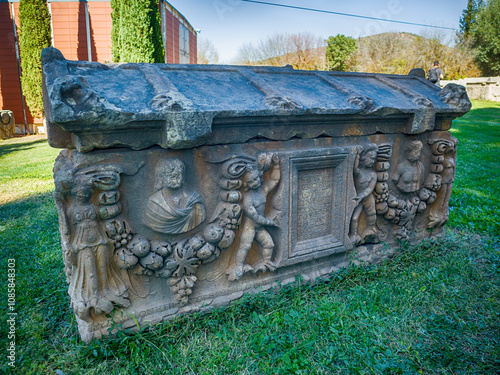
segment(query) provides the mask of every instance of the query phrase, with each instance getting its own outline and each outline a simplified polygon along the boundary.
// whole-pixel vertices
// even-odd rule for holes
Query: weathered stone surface
[[[44,91],[52,145],[65,148],[57,159],[54,169],[56,203],[60,221],[61,243],[72,304],[83,340],[104,336],[111,324],[108,314],[125,329],[154,323],[181,314],[225,305],[247,293],[294,281],[297,275],[312,281],[352,262],[376,262],[391,256],[395,250],[386,250],[398,240],[416,241],[443,233],[454,176],[457,142],[447,130],[453,118],[466,112],[471,106],[463,89],[454,85],[441,90],[420,77],[297,71],[286,68],[221,67],[132,64],[106,66],[101,64],[67,61],[54,49],[44,50]]]
[[[3,110],[1,111],[0,112],[0,139],[7,139],[13,137],[15,133],[15,121],[13,112],[9,110]]]
[[[441,80],[440,82],[442,87],[452,83],[464,86],[470,99],[493,101],[500,101],[500,77],[481,77],[477,78],[467,78],[456,80]]]
[[[369,135],[381,132],[388,133],[420,134],[428,130],[448,130],[452,119],[471,109],[468,100],[458,106],[439,96],[440,89],[420,77],[412,76],[331,72],[295,71],[290,68],[158,64],[107,64],[67,61],[57,49],[49,48],[42,52],[45,93],[44,107],[48,123],[49,142],[55,147],[74,148],[84,152],[97,148],[120,147],[143,149],[156,145],[166,148],[181,149],[211,144],[226,144],[239,143],[260,137],[276,140],[325,136]],[[349,115],[350,127],[344,126],[346,115]],[[440,119],[436,125],[436,114]]]

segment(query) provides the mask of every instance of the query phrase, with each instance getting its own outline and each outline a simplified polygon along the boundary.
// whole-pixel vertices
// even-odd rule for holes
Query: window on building
[[[179,49],[180,61],[178,61],[182,64],[189,64],[190,60],[189,49],[189,31],[187,27],[186,27],[181,23],[179,23]]]

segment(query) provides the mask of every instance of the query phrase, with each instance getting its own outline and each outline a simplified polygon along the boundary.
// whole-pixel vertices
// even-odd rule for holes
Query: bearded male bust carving
[[[157,232],[167,234],[178,234],[185,233],[195,228],[204,221],[206,216],[204,203],[200,194],[195,191],[190,192],[186,190],[184,186],[185,170],[185,164],[179,159],[164,159],[158,162],[156,170],[156,174],[155,193],[149,197],[143,217],[143,224],[147,227]]]

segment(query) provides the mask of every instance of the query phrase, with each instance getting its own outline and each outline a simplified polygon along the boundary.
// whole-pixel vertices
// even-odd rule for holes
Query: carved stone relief
[[[408,141],[403,147],[402,160],[391,170],[391,161],[393,157],[391,144],[367,145],[360,146],[354,165],[354,182],[357,194],[354,199],[357,203],[351,219],[349,236],[353,244],[375,243],[392,239],[406,240],[415,234],[415,230],[422,231],[421,226],[434,230],[442,226],[448,219],[448,204],[454,177],[456,150],[456,139],[431,138],[426,141],[430,148],[426,151],[424,143],[419,140]],[[371,214],[372,208],[370,196],[373,194],[376,215]],[[367,207],[358,202],[365,196]],[[422,161],[422,154],[426,155],[427,167]],[[374,150],[370,154],[363,159],[366,150]],[[376,151],[376,162],[371,162]],[[362,218],[361,230],[358,221]],[[364,178],[360,173],[364,167]],[[415,224],[417,217],[419,222]],[[373,166],[376,172],[372,171]]]
[[[179,159],[164,159],[159,162],[156,171],[155,193],[149,197],[144,213],[143,220],[144,225],[160,233],[169,234],[178,234],[187,232],[193,229],[202,223],[205,219],[205,208],[202,197],[196,192],[187,192],[184,187],[185,164]]]
[[[95,114],[102,113],[108,109],[113,109],[114,107],[101,95],[92,89],[86,79],[82,77],[72,76],[68,75],[63,77],[57,78],[51,94],[51,100],[53,100],[58,110],[62,114],[68,118],[76,118],[81,112],[90,111]]]
[[[236,253],[234,263],[227,271],[228,279],[232,281],[239,279],[245,272],[274,271],[276,267],[272,260],[274,245],[273,239],[265,227],[278,226],[275,220],[264,217],[264,212],[268,194],[275,189],[278,184],[280,179],[279,158],[277,154],[260,154],[256,162],[248,165],[241,177],[243,194],[242,208],[243,212],[239,244]],[[247,255],[254,241],[260,245],[261,249],[261,258],[253,267],[245,262]],[[263,181],[263,173],[270,170],[268,179]]]
[[[455,138],[448,139],[436,138],[427,141],[432,147],[432,164],[431,171],[433,176],[428,183],[430,189],[439,186],[434,180],[440,182],[440,187],[436,190],[430,192],[431,196],[435,197],[434,202],[428,200],[426,204],[430,205],[428,228],[434,228],[442,226],[448,221],[449,215],[448,203],[451,195],[455,172],[455,167],[456,149],[458,142]]]
[[[6,139],[10,138],[14,136],[16,130],[15,123],[14,114],[12,111],[8,110],[1,110],[0,113],[0,139]]]
[[[350,156],[357,151],[355,147],[335,147],[331,148],[320,148],[314,151],[294,151],[289,157],[289,188],[286,192],[289,196],[287,237],[283,239],[283,246],[288,249],[287,255],[282,257],[281,264],[291,264],[315,257],[322,257],[346,250],[346,238],[345,227],[346,205],[348,190],[348,170],[352,168]]]
[[[55,165],[56,202],[59,215],[63,254],[73,308],[79,319],[88,323],[92,332],[105,322],[105,315],[121,309],[133,313],[147,301],[152,304],[167,300],[158,311],[177,311],[207,299],[206,293],[218,295],[221,285],[230,288],[279,277],[305,263],[321,258],[335,257],[359,245],[414,237],[416,217],[425,221],[425,227],[436,230],[447,220],[447,204],[453,181],[456,140],[437,136],[415,140],[397,139],[397,154],[393,154],[395,137],[342,146],[327,146],[312,148],[313,142],[298,142],[298,149],[275,152],[249,146],[247,153],[232,152],[230,148],[213,148],[217,156],[194,165],[188,152],[176,153],[154,150],[130,155],[127,162],[106,154],[89,158],[85,154],[62,152]],[[200,170],[209,177],[200,177]]]
[[[470,110],[471,104],[468,97],[467,92],[464,86],[452,83],[447,84],[438,94],[442,101],[446,103],[457,107],[462,108],[466,111]]]
[[[350,237],[352,242],[356,244],[368,242],[377,242],[376,221],[375,199],[373,194],[377,181],[377,174],[373,169],[377,156],[378,146],[374,144],[367,144],[359,148],[354,164],[354,179],[357,196],[353,199],[357,203],[352,216],[350,230]],[[360,236],[358,231],[358,218],[363,211],[366,216],[366,228]]]
[[[135,174],[141,166],[102,166],[77,169],[74,164],[66,159],[66,153],[62,152],[58,158],[54,169],[56,187],[54,195],[59,216],[63,255],[73,311],[81,319],[89,319],[91,314],[98,315],[110,313],[115,307],[126,307],[130,306],[129,295],[129,288],[123,278],[114,259],[114,242],[106,234],[106,228],[121,211],[118,188],[121,173]]]
[[[119,165],[103,165],[79,169],[64,152],[58,159],[55,170],[56,191],[55,195],[59,214],[65,263],[73,309],[80,319],[88,320],[90,312],[95,316],[107,314],[117,307],[126,307],[130,305],[129,292],[141,289],[136,295],[143,297],[147,291],[148,278],[152,276],[166,280],[176,304],[183,305],[187,304],[197,281],[196,273],[200,265],[209,263],[218,258],[221,251],[231,247],[237,234],[239,240],[234,262],[227,271],[229,280],[236,280],[248,271],[274,271],[276,267],[272,260],[274,243],[266,227],[278,225],[273,220],[263,217],[268,194],[276,187],[280,180],[279,155],[262,153],[255,157],[244,155],[232,158],[221,165],[220,191],[219,202],[210,220],[206,220],[205,204],[201,195],[196,191],[185,186],[186,166],[180,159],[166,157],[156,164],[153,192],[145,201],[141,224],[159,235],[160,239],[150,239],[140,234],[121,213],[120,175],[126,171]],[[252,266],[245,264],[246,254],[254,241],[261,246],[261,260]],[[141,163],[130,174],[141,168]],[[134,281],[142,287],[133,286]]]

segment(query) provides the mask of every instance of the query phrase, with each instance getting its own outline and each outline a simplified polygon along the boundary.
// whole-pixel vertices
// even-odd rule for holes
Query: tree
[[[50,16],[46,1],[42,0],[21,0],[19,6],[19,44],[22,74],[21,79],[23,92],[28,106],[33,117],[42,117],[44,113],[43,109],[42,90],[41,51],[45,48],[51,46],[51,29]]]
[[[120,8],[121,0],[111,0],[110,5],[112,9],[111,17],[112,21],[111,38],[111,46],[112,56],[113,62],[120,62],[120,45],[119,41],[120,29]]]
[[[473,42],[476,47],[476,61],[485,76],[493,76],[500,75],[500,0],[489,0],[486,6],[481,7],[477,16],[476,24],[471,33],[472,34]]]
[[[239,49],[237,55],[238,63],[248,65],[263,65],[280,66],[291,65],[297,69],[304,69],[308,70],[315,69],[324,69],[325,62],[324,51],[324,43],[322,39],[309,33],[282,34],[277,33],[259,41],[256,45],[249,43],[242,45]]]
[[[347,37],[341,34],[334,36],[336,37],[331,36],[327,39],[326,58],[328,65],[328,70],[346,71],[353,66],[353,57],[358,47],[355,39],[351,37]]]
[[[467,8],[463,10],[462,15],[459,22],[460,30],[460,36],[462,40],[468,38],[476,23],[476,18],[479,11],[482,5],[482,0],[468,0]]]
[[[198,37],[197,42],[197,64],[217,64],[219,60],[218,52],[214,45],[210,40],[203,38]]]
[[[159,9],[158,0],[114,0],[111,4],[113,8],[112,19],[112,49],[114,62],[155,63],[160,63],[164,62],[164,51],[161,33]]]
[[[451,47],[447,46],[446,35],[438,32],[434,32],[426,37],[408,33],[386,33],[360,38],[358,42],[358,48],[353,59],[356,63],[351,70],[363,72],[407,75],[412,68],[422,68],[427,72],[434,60],[439,60],[444,73],[445,79],[457,79],[467,77],[476,77],[480,75],[480,71],[474,61],[474,54],[472,50],[462,45]]]

